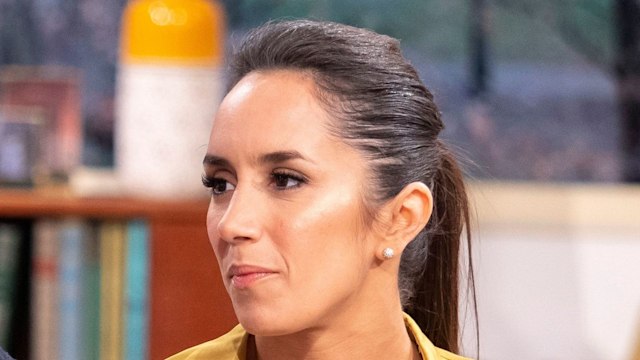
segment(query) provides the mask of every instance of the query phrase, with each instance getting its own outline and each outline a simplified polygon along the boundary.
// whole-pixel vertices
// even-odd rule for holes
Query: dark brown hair
[[[468,203],[461,172],[453,155],[438,137],[444,127],[432,95],[420,79],[417,72],[402,55],[398,40],[371,31],[335,23],[304,20],[268,23],[252,31],[234,54],[230,62],[230,88],[251,71],[285,69],[305,71],[312,75],[318,89],[317,96],[327,111],[336,118],[335,134],[359,150],[368,160],[375,191],[365,196],[375,204],[394,198],[409,182],[421,181],[431,188],[434,199],[434,211],[426,227],[407,247],[402,255],[398,282],[403,308],[418,324],[435,345],[453,352],[458,352],[458,295],[459,251],[462,232],[466,225],[468,246],[470,244]],[[476,305],[469,246],[469,285]]]

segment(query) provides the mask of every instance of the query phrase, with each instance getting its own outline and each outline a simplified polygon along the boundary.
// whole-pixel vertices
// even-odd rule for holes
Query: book
[[[59,233],[60,239],[59,274],[59,358],[67,360],[79,360],[86,359],[88,351],[87,346],[89,336],[85,327],[86,322],[84,318],[86,302],[84,298],[84,274],[86,270],[84,262],[84,255],[89,233],[88,225],[80,219],[65,219],[60,224]]]
[[[59,252],[60,248],[58,233],[59,222],[49,219],[41,219],[34,222],[33,237],[32,274],[31,339],[31,355],[33,360],[41,360],[56,359],[59,352],[58,327],[59,319],[58,286]]]
[[[127,230],[126,273],[126,303],[125,307],[126,321],[126,341],[125,346],[124,359],[136,360],[141,359],[146,359],[148,355],[148,305],[149,283],[148,275],[149,271],[148,256],[148,245],[149,237],[147,223],[141,220],[133,220],[128,223]]]
[[[100,359],[106,360],[111,359],[121,359],[123,352],[124,317],[123,313],[124,297],[124,280],[126,248],[125,244],[126,236],[126,228],[124,222],[112,221],[107,221],[100,224],[98,230],[100,261],[101,270],[100,275]]]
[[[18,269],[18,262],[22,235],[18,226],[10,223],[0,223],[0,347],[5,348],[9,348],[9,334],[11,326],[11,321],[14,308],[16,280]]]
[[[83,307],[83,330],[86,336],[85,351],[85,358],[88,360],[98,360],[100,356],[100,308],[101,286],[100,288],[101,276],[99,246],[99,240],[97,232],[97,225],[94,223],[89,223],[86,230],[86,237],[84,241],[83,268]]]

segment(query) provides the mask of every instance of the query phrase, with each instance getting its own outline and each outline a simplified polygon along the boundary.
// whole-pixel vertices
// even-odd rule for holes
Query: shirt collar
[[[427,360],[438,359],[439,357],[436,351],[436,348],[430,340],[426,336],[422,331],[416,322],[407,314],[403,313],[405,325],[409,333],[417,345],[423,360]]]

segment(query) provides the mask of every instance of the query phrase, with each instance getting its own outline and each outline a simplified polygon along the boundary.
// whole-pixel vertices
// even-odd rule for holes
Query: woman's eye
[[[221,195],[226,192],[234,190],[235,186],[229,182],[221,178],[209,178],[203,177],[203,186],[210,188],[213,195]]]
[[[222,194],[228,191],[234,190],[235,186],[225,180],[221,179],[216,179],[212,187],[212,192],[215,194]]]
[[[294,188],[298,187],[306,181],[302,177],[286,173],[273,173],[272,176],[273,184],[278,190],[282,190]]]

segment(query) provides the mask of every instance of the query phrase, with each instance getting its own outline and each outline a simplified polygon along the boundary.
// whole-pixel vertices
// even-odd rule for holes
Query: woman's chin
[[[291,316],[281,316],[262,313],[257,314],[252,312],[242,313],[244,312],[235,312],[240,323],[247,332],[253,335],[260,336],[280,336],[289,334],[296,332],[295,323],[291,323]]]

